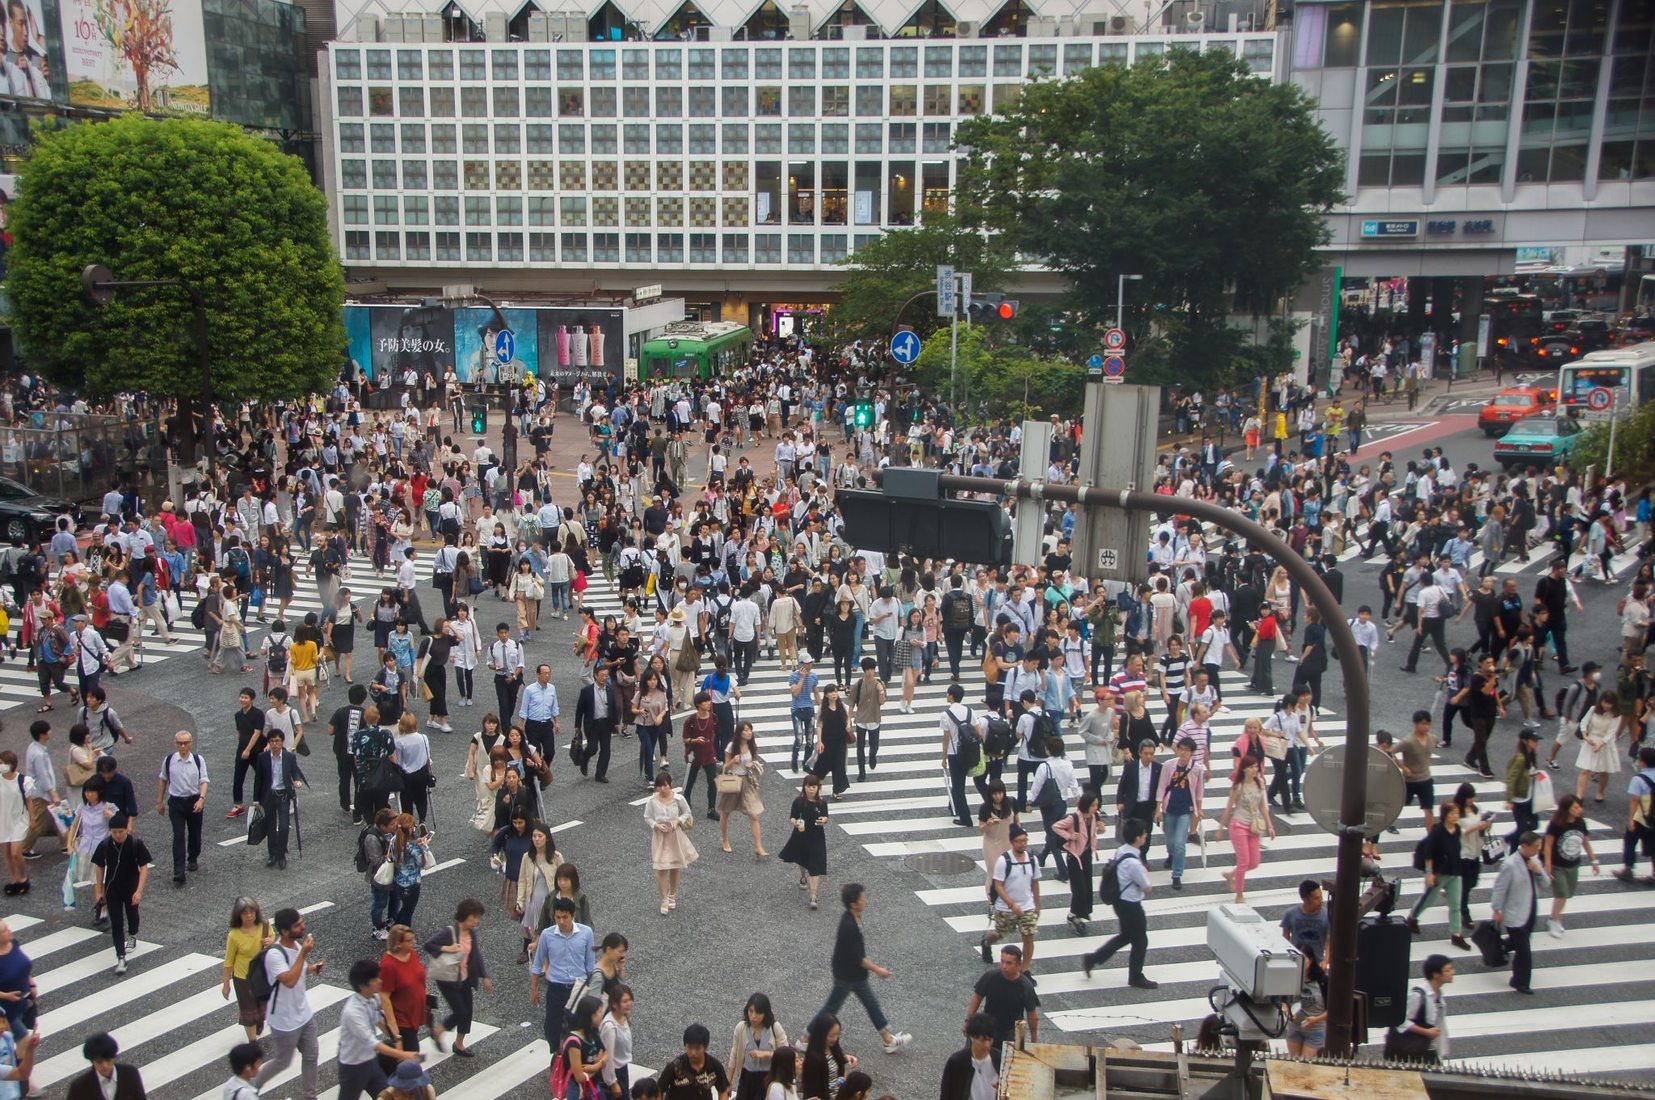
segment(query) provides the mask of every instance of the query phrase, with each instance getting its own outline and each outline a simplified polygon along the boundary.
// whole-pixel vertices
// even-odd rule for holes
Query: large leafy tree
[[[201,291],[207,308],[213,395],[216,399],[280,398],[327,388],[344,360],[343,276],[327,232],[325,200],[296,159],[230,125],[196,120],[151,120],[131,115],[106,122],[74,126],[44,135],[20,170],[19,197],[8,211],[15,243],[8,255],[12,320],[30,364],[67,389],[94,395],[128,390],[195,398],[202,388],[189,299],[180,288],[162,287],[122,290],[108,307],[93,307],[82,294],[81,271],[88,263],[106,263],[120,280],[183,279]]]
[[[1127,305],[1135,338],[1156,330],[1168,345],[1160,370],[1170,377],[1201,379],[1228,365],[1240,342],[1225,320],[1234,313],[1267,314],[1312,271],[1315,248],[1327,238],[1322,216],[1342,198],[1341,154],[1314,118],[1311,101],[1298,87],[1256,79],[1231,55],[1178,50],[1127,67],[1114,65],[1086,70],[1071,79],[1029,85],[1009,113],[966,121],[956,135],[964,152],[957,203],[963,214],[1001,235],[1017,251],[1065,275],[1070,283],[1069,311],[1088,328],[1113,322],[1120,273],[1141,274],[1144,281],[1129,284]]]
[[[836,288],[842,298],[828,311],[827,322],[830,337],[836,344],[859,339],[881,343],[889,337],[899,308],[913,295],[934,287],[937,265],[950,264],[959,272],[972,272],[974,294],[1003,288],[1014,260],[1010,248],[1002,239],[966,226],[953,216],[928,212],[920,227],[895,230],[857,250],[844,277]],[[936,316],[936,300],[925,297],[905,310],[901,319],[924,338],[947,323]]]

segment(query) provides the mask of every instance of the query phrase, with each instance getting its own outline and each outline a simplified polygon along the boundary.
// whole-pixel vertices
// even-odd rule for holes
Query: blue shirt
[[[591,927],[577,922],[567,936],[561,933],[555,923],[540,934],[530,966],[532,975],[545,977],[550,984],[573,985],[596,969],[597,963],[594,946],[594,935]]]
[[[814,694],[820,683],[819,677],[812,671],[806,674],[796,671],[789,677],[789,687],[800,683],[803,675],[803,684],[797,696],[791,698],[791,709],[798,711],[814,711]]]
[[[537,680],[527,686],[521,696],[516,716],[526,721],[545,722],[558,717],[560,713],[555,685],[549,684],[541,685]]]

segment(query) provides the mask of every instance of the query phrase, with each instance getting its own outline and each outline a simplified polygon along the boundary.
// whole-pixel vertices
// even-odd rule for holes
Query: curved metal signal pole
[[[1029,499],[1041,496],[1061,501],[1155,513],[1173,511],[1209,521],[1246,539],[1281,565],[1320,614],[1330,644],[1338,654],[1344,684],[1347,712],[1336,872],[1331,924],[1326,1053],[1336,1058],[1350,1057],[1353,1052],[1356,962],[1362,852],[1367,791],[1367,767],[1349,765],[1353,761],[1365,763],[1370,735],[1370,695],[1365,662],[1337,598],[1306,560],[1264,526],[1222,506],[1185,497],[1163,495],[1137,490],[1049,484],[944,474],[939,479],[939,489]],[[883,471],[875,471],[873,480],[881,482]]]

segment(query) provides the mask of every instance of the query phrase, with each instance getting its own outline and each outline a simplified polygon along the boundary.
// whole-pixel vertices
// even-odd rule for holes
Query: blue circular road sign
[[[509,330],[501,330],[494,335],[494,349],[498,363],[505,364],[512,362],[515,356],[515,341],[514,334]]]
[[[890,345],[890,352],[893,359],[899,364],[908,365],[916,361],[921,351],[922,343],[919,337],[913,331],[904,331],[896,334],[892,339]]]
[[[1094,353],[1087,361],[1088,370],[1094,373],[1101,372],[1104,362],[1103,356]]]

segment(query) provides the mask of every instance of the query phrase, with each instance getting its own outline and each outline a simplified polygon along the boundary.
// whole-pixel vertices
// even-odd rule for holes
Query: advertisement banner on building
[[[508,339],[500,340],[500,328],[493,309],[478,307],[465,307],[454,311],[455,337],[454,343],[457,374],[462,382],[516,382],[531,374],[539,378],[539,328],[535,309],[507,308],[500,311],[511,333]],[[510,353],[509,358],[502,356],[503,351]]]
[[[622,371],[625,359],[624,310],[599,307],[506,308],[501,311],[512,334],[502,341],[494,310],[484,307],[451,308],[435,305],[354,305],[345,307],[348,354],[356,370],[367,373],[378,385],[400,383],[411,369],[417,379],[428,370],[439,382],[452,367],[461,383],[516,381],[528,374],[566,387],[583,380],[600,387]]]
[[[0,95],[39,100],[64,99],[66,84],[63,72],[63,55],[57,32],[60,25],[57,0],[9,0],[5,7],[3,54],[0,52]]]
[[[541,379],[565,386],[584,380],[594,385],[606,385],[611,377],[619,375],[624,363],[623,311],[619,309],[557,307],[538,310]]]
[[[69,101],[72,105],[160,114],[210,115],[210,101],[203,16],[199,0],[60,0]]]

